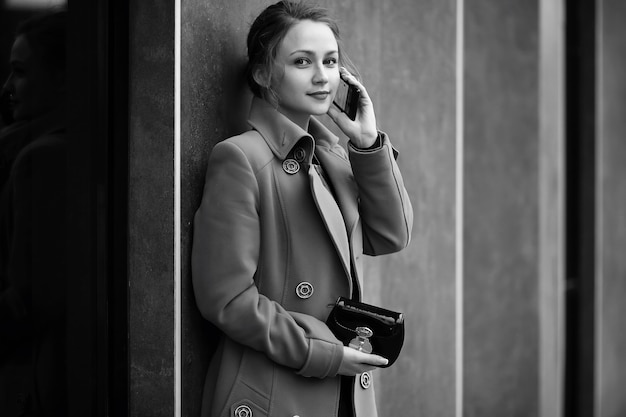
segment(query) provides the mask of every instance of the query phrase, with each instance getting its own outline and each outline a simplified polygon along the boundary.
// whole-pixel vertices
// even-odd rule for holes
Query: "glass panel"
[[[126,25],[118,23],[116,32],[107,30],[115,18],[126,16],[126,8],[106,5],[101,1],[72,3],[68,13],[65,1],[0,1],[0,76],[3,82],[0,104],[0,416],[123,416],[127,414],[126,305],[126,225],[124,213],[126,181],[126,88],[127,60],[123,46],[127,41]]]

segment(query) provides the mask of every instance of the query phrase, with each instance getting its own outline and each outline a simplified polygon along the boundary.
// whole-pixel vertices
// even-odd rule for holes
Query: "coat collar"
[[[294,146],[303,138],[309,138],[313,147],[317,144],[322,146],[331,147],[339,142],[338,137],[334,134],[315,118],[311,116],[308,131],[306,131],[294,123],[264,100],[256,97],[253,97],[248,123],[254,129],[259,132],[277,158],[284,160],[288,155]]]

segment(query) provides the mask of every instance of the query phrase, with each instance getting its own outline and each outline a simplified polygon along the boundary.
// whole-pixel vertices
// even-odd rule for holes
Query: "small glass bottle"
[[[368,339],[373,336],[373,331],[367,327],[357,327],[356,330],[357,336],[349,342],[349,347],[362,352],[367,353],[371,353],[373,349],[371,344]]]

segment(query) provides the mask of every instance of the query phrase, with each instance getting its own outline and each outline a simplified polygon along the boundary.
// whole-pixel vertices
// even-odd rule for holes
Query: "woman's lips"
[[[316,92],[308,93],[308,95],[316,99],[321,101],[325,100],[329,97],[330,93],[329,91],[320,91]]]

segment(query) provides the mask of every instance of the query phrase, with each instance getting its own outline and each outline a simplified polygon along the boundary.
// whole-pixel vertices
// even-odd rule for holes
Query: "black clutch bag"
[[[388,364],[381,367],[389,367],[395,362],[399,355],[404,341],[404,319],[402,314],[375,306],[339,297],[326,322],[329,328],[344,345],[368,353],[373,353],[388,359]]]

